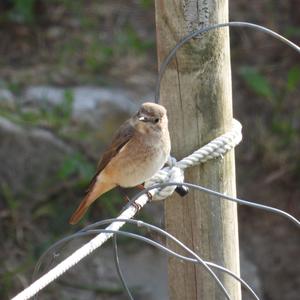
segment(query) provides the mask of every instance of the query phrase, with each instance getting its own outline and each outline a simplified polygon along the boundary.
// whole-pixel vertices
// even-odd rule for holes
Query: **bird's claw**
[[[142,207],[141,205],[135,202],[133,202],[132,205],[136,210],[136,212],[140,211]]]

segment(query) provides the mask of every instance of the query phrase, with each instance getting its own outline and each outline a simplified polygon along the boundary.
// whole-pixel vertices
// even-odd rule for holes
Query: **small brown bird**
[[[123,124],[119,129],[110,145],[104,153],[102,158],[99,162],[96,175],[92,178],[85,197],[69,220],[70,224],[76,224],[82,217],[92,203],[103,194],[117,186],[126,187],[124,188],[138,186],[154,175],[166,162],[170,153],[171,148],[168,127],[168,122],[166,109],[162,106],[154,103],[144,103],[138,112]]]

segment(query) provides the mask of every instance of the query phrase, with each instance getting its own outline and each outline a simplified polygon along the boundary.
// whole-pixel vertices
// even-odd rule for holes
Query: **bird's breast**
[[[168,157],[170,151],[168,145],[159,140],[157,140],[152,143],[149,141],[133,141],[128,143],[120,152],[113,163],[115,171],[113,172],[113,176],[115,181],[117,185],[124,187],[132,187],[138,185],[142,183],[153,176],[165,163]]]

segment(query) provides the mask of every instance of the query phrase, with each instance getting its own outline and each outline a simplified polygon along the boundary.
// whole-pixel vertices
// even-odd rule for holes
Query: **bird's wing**
[[[112,143],[110,145],[104,153],[103,156],[98,165],[97,171],[90,183],[86,192],[86,196],[84,198],[81,202],[79,206],[73,214],[70,219],[70,224],[76,224],[80,220],[87,210],[90,205],[103,193],[109,190],[115,186],[113,183],[97,184],[97,178],[101,172],[107,165],[111,160],[112,158],[116,156],[121,149],[125,146],[134,134],[134,129],[127,120],[120,128],[113,139]]]
[[[119,128],[119,129],[115,135],[110,145],[104,153],[101,160],[99,161],[97,171],[100,172],[103,170],[113,157],[115,157],[119,151],[124,147],[131,138],[133,135],[135,130],[128,120]]]
[[[119,129],[116,133],[111,143],[107,148],[98,164],[97,171],[93,178],[92,179],[88,187],[87,192],[88,193],[92,190],[97,178],[100,173],[107,165],[111,160],[112,158],[116,156],[119,152],[127,143],[130,140],[134,133],[134,128],[130,123],[128,119]]]

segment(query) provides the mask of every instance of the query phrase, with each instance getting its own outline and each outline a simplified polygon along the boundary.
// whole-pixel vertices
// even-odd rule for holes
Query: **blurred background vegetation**
[[[0,0],[0,235],[2,242],[0,254],[0,299],[7,299],[28,284],[35,263],[42,252],[57,239],[74,231],[66,222],[82,196],[87,185],[95,170],[98,157],[110,139],[112,133],[142,100],[152,97],[157,71],[155,40],[154,0],[105,1],[84,0]],[[300,61],[299,54],[267,36],[247,29],[232,29],[231,34],[234,109],[235,115],[244,125],[244,141],[237,149],[237,171],[238,191],[241,196],[283,209],[299,218],[300,140]],[[299,259],[299,233],[280,218],[243,207],[239,210],[241,248],[256,270],[256,274],[263,299],[296,299],[300,292],[300,266],[294,262]],[[230,19],[257,23],[273,29],[298,44],[300,40],[300,13],[297,0],[280,0],[252,1],[238,0],[230,2]],[[92,275],[85,285],[75,285],[80,279],[73,274],[73,283],[60,281],[40,299],[124,299],[117,286],[93,286],[98,282]],[[96,203],[84,222],[115,216],[124,203],[118,192],[113,191]],[[158,223],[162,222],[161,209],[156,207],[156,219],[147,211],[143,217]],[[80,268],[84,277],[89,272]]]

